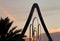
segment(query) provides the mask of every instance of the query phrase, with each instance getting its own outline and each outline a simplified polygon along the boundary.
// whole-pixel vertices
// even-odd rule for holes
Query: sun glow
[[[51,33],[60,32],[60,29],[50,29],[49,32]]]

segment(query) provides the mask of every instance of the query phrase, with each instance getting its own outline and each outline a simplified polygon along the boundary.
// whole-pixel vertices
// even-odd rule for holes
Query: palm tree
[[[5,19],[2,18],[0,19],[0,41],[24,41],[24,39],[23,38],[24,36],[21,35],[21,34],[18,34],[19,32],[21,32],[21,29],[19,30],[14,31],[16,29],[17,26],[13,27],[10,31],[9,30],[13,22],[13,21],[10,22],[10,21],[8,17],[6,17]],[[8,31],[9,31],[9,32]],[[14,32],[13,32],[14,31]]]

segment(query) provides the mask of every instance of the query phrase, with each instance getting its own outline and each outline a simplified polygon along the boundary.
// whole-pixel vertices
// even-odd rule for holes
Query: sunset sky
[[[18,26],[17,29],[18,29],[22,28],[22,30],[24,26],[30,12],[31,8],[33,4],[34,3],[38,3],[39,6],[44,20],[47,27],[50,33],[59,32],[60,32],[60,0],[0,0],[0,18],[3,17],[4,18],[8,16],[11,20],[12,21],[13,19],[14,22],[12,26],[12,27],[17,26]],[[35,16],[38,17],[36,10],[35,11],[33,17]],[[43,33],[43,28],[42,31]],[[42,28],[42,27],[41,26],[41,28]],[[27,31],[27,33],[28,33],[28,32]]]

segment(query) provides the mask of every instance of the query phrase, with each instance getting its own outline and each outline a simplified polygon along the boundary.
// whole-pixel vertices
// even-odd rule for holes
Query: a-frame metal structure
[[[45,32],[49,40],[47,41],[53,41],[48,31],[44,21],[40,11],[40,9],[37,3],[34,3],[32,7],[29,15],[25,25],[21,34],[22,35],[24,35],[26,31],[31,20],[33,15],[33,13],[35,9],[35,7],[38,13],[38,15],[42,25]]]

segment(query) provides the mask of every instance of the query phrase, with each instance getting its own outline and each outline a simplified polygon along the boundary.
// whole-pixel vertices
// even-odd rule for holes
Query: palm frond
[[[24,35],[23,36],[21,34],[17,34],[22,31],[22,29],[19,30],[15,30],[17,28],[17,26],[13,27],[10,31],[9,31],[10,28],[13,22],[13,21],[10,22],[10,21],[8,17],[6,17],[4,20],[3,18],[0,19],[0,41],[23,41],[24,39],[23,39]],[[15,30],[15,31],[14,30]],[[9,32],[8,31],[9,31]],[[14,32],[13,32],[14,31]]]

